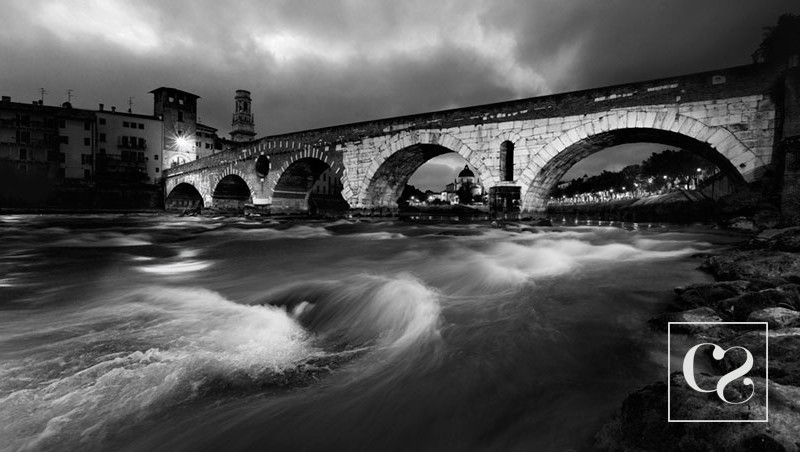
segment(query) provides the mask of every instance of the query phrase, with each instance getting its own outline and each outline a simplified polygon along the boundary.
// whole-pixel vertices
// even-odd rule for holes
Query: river
[[[707,228],[582,226],[494,229],[486,225],[426,225],[386,221],[289,224],[272,221],[159,215],[0,215],[0,451],[32,450],[227,451],[262,450],[349,451],[452,450],[555,451],[591,449],[593,435],[630,392],[666,376],[666,336],[646,327],[646,321],[662,311],[675,286],[712,280],[698,271],[699,254],[717,251],[737,239]]]

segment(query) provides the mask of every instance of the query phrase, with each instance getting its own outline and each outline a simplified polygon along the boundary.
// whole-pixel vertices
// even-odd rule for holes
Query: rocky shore
[[[657,382],[629,395],[618,411],[596,435],[596,445],[600,450],[619,451],[800,451],[800,227],[766,230],[732,250],[706,258],[700,268],[714,276],[717,282],[676,288],[674,299],[664,314],[650,321],[650,327],[666,332],[668,322],[725,322],[744,321],[768,323],[768,376],[769,422],[688,423],[667,421],[667,382]],[[673,403],[671,409],[673,419],[721,419],[753,420],[765,418],[764,394],[757,394],[742,405],[722,404],[715,393],[702,393],[690,388],[679,370],[670,376]],[[764,350],[764,332],[698,325],[687,325],[673,333],[720,345],[724,350],[736,344],[752,350]],[[713,366],[696,374],[699,387],[713,388],[718,379],[744,362],[745,353],[731,350],[721,360],[709,359]],[[763,353],[754,352],[753,375],[764,375],[765,361]],[[755,377],[755,385],[763,387],[765,379]]]

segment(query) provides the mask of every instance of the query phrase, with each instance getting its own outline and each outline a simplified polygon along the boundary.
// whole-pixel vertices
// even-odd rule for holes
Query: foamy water
[[[344,221],[296,226],[221,218],[13,216],[0,218],[0,425],[0,450],[402,450],[557,450],[586,448],[595,427],[633,390],[660,377],[666,364],[659,352],[665,340],[643,325],[669,299],[672,286],[705,280],[693,255],[716,249],[731,239],[705,231],[630,231],[609,227],[491,229],[481,226],[417,225]]]

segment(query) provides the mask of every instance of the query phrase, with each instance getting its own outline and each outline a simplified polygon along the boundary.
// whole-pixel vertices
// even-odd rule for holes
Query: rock
[[[667,313],[651,320],[650,323],[662,331],[666,331],[669,322],[719,322],[722,320],[712,308],[706,307],[701,307],[680,312]],[[675,333],[694,334],[703,333],[707,333],[718,328],[718,325],[672,325],[671,331]]]
[[[785,284],[787,282],[795,281],[800,282],[800,254],[784,252],[763,250],[746,250],[744,251],[735,251],[721,255],[712,256],[701,265],[699,269],[709,272],[721,281],[744,280],[768,280],[775,281],[775,285]]]
[[[769,423],[742,422],[718,423],[667,423],[667,385],[660,381],[628,396],[617,414],[597,433],[595,445],[601,450],[616,451],[728,451],[741,452],[759,450],[798,451],[796,442],[800,432],[800,388],[769,383]],[[697,392],[688,387],[681,373],[674,373],[671,377],[672,407],[672,419],[753,419],[764,418],[765,406],[762,394],[741,405],[731,405],[721,402],[714,393],[710,395]],[[700,374],[695,377],[700,387],[713,387],[718,377]],[[755,378],[756,384],[764,385],[764,380]]]
[[[674,289],[677,295],[675,300],[672,304],[673,308],[680,310],[685,310],[697,307],[706,306],[714,306],[719,301],[737,296],[746,292],[750,284],[748,281],[725,281],[708,284],[697,284],[686,287],[679,287]]]
[[[543,227],[548,227],[553,226],[551,220],[544,218],[546,219],[539,219],[532,222],[533,227],[534,226]]]
[[[794,321],[800,318],[800,312],[782,307],[775,307],[773,308],[765,308],[751,312],[747,319],[748,322],[767,322],[770,329],[782,328],[790,324]]]
[[[773,249],[781,251],[798,253],[800,250],[800,227],[795,227],[793,228],[788,228],[781,233],[776,237]]]
[[[739,231],[750,232],[755,232],[758,230],[753,220],[749,218],[745,217],[736,217],[726,221],[725,225],[727,228]]]
[[[730,314],[733,319],[737,321],[746,321],[752,312],[767,308],[771,308],[782,307],[790,309],[800,306],[800,292],[797,285],[793,284],[789,284],[774,288],[747,293],[739,296],[718,302],[716,306],[717,310],[722,313]]]

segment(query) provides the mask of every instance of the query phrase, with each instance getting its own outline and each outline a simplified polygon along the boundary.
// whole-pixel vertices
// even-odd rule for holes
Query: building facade
[[[163,122],[155,117],[130,113],[118,112],[114,109],[106,111],[102,105],[96,113],[97,141],[96,170],[98,180],[138,183],[155,184],[160,183],[163,167],[164,140]]]

